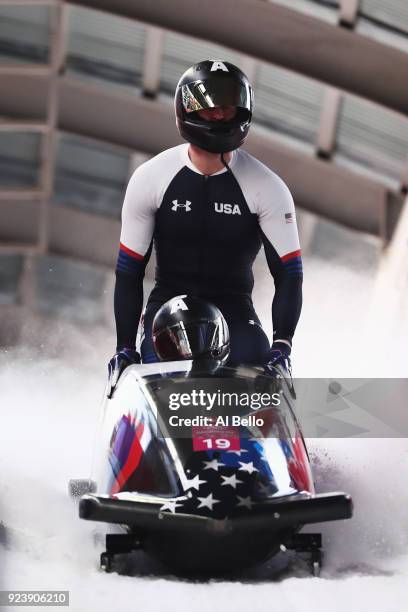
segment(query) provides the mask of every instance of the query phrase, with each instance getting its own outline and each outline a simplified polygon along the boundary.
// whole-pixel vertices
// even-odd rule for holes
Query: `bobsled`
[[[225,572],[259,564],[280,551],[291,550],[307,553],[312,573],[319,575],[322,553],[321,534],[301,532],[305,525],[351,518],[353,502],[348,494],[337,492],[316,494],[308,454],[294,407],[294,390],[281,370],[266,374],[262,368],[242,366],[209,370],[189,360],[130,366],[125,370],[111,398],[104,399],[89,487],[79,502],[79,515],[83,519],[121,525],[121,532],[106,534],[106,548],[99,561],[104,571],[114,570],[115,556],[140,549],[176,572]]]

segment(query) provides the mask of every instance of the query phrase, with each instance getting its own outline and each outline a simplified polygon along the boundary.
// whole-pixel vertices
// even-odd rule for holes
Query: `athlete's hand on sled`
[[[108,364],[108,379],[107,394],[108,398],[111,398],[120,377],[124,370],[130,365],[140,363],[140,356],[138,352],[131,348],[124,347],[117,351]]]
[[[272,345],[271,349],[269,350],[267,363],[266,367],[272,370],[277,366],[279,366],[291,376],[291,362],[290,358],[291,348],[287,343],[279,341],[275,341]]]
[[[296,392],[293,383],[290,357],[291,347],[284,342],[276,341],[273,344],[268,354],[268,361],[264,367],[266,373],[274,377],[283,377],[293,398],[296,399]]]

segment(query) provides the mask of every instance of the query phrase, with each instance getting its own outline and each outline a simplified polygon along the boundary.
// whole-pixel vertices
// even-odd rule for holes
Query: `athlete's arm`
[[[289,190],[283,181],[275,175],[271,188],[269,202],[264,202],[259,211],[258,215],[267,263],[274,280],[275,288],[275,293],[272,305],[273,338],[274,342],[283,341],[290,346],[300,314],[302,305],[302,282],[303,278],[301,254],[293,199]]]
[[[143,282],[145,271],[151,252],[155,210],[153,199],[146,184],[146,178],[141,167],[132,175],[126,193],[122,211],[122,223],[119,252],[116,269],[116,280],[114,298],[114,307],[117,335],[117,351],[123,347],[135,348],[136,336],[143,305]]]

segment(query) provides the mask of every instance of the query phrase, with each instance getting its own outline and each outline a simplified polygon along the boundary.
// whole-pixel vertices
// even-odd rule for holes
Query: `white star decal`
[[[237,497],[239,501],[237,505],[238,506],[247,507],[245,508],[251,509],[252,507],[252,502],[251,497],[241,497],[237,495]]]
[[[231,450],[226,452],[229,453],[233,453],[239,455],[237,456],[241,456],[241,453],[246,453],[249,451],[246,449],[242,449],[238,450]]]
[[[166,502],[160,507],[160,511],[163,511],[168,510],[173,514],[175,513],[177,508],[182,506],[182,504],[181,503],[177,503],[177,501],[169,500],[171,501]]]
[[[255,467],[254,468],[253,462],[249,462],[247,463],[239,461],[240,466],[239,471],[243,471],[248,473],[251,474],[254,472],[260,471]]]
[[[260,482],[257,484],[258,488],[263,495],[268,496],[270,493],[270,485],[266,485]]]
[[[189,489],[194,488],[198,490],[199,490],[201,484],[208,482],[204,480],[200,480],[199,475],[196,475],[195,477],[191,479],[186,481],[185,489]]]
[[[218,500],[214,499],[212,493],[210,493],[207,497],[203,498],[201,497],[197,497],[197,498],[200,502],[198,508],[206,507],[210,510],[212,510],[212,506],[215,504],[220,502],[220,500]]]
[[[229,477],[221,475],[221,477],[224,481],[221,485],[221,486],[225,486],[227,485],[231,486],[235,489],[238,483],[239,484],[243,482],[243,481],[238,480],[235,474],[233,474],[233,475]]]
[[[214,459],[211,461],[204,461],[204,463],[206,467],[204,467],[204,470],[211,469],[215,469],[213,470],[218,471],[218,467],[226,465],[216,460],[218,459]]]

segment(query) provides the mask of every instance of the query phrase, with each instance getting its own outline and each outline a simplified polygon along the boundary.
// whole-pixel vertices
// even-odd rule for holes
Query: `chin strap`
[[[232,171],[224,157],[224,153],[223,151],[220,155],[221,160],[223,164],[229,173],[233,174]]]

